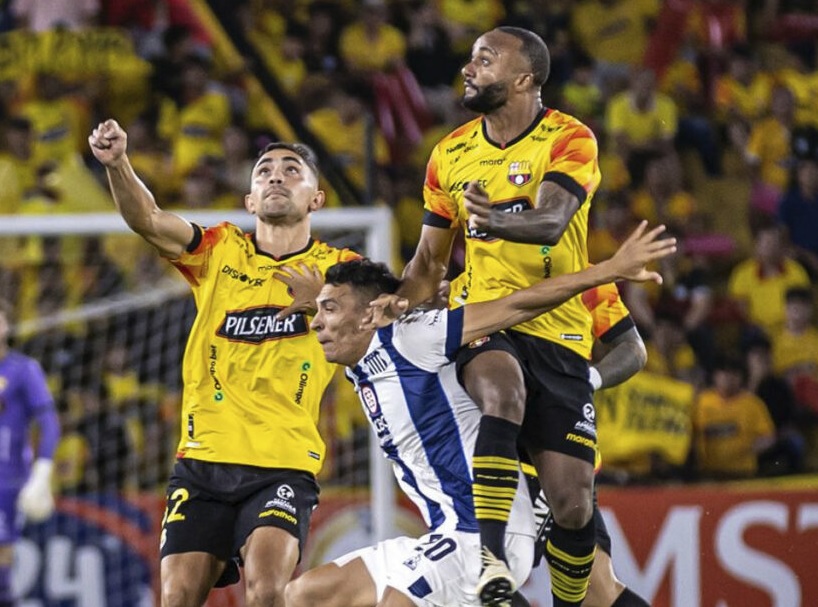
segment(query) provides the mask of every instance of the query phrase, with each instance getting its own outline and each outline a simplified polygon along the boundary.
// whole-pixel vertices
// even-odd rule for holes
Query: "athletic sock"
[[[650,607],[650,604],[641,597],[633,592],[629,588],[625,588],[611,607]]]
[[[595,552],[595,522],[592,516],[590,520],[583,528],[576,530],[565,529],[554,521],[546,547],[546,556],[551,577],[552,594],[554,607],[580,606],[586,595]]]
[[[482,545],[487,548],[497,557],[506,561],[504,542],[506,527],[517,488],[519,475],[519,464],[516,443],[521,426],[498,417],[482,415],[473,457],[473,499]]]

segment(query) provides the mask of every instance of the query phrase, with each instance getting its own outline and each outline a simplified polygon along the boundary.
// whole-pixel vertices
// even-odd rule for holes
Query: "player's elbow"
[[[646,347],[643,341],[640,339],[637,341],[632,343],[632,347],[634,363],[637,368],[637,372],[644,369],[648,360],[648,355]]]

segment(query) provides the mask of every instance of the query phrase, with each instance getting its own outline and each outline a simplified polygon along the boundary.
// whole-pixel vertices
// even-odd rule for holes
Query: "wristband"
[[[598,390],[602,385],[602,380],[601,376],[599,372],[595,367],[591,366],[589,369],[589,381],[594,391]]]

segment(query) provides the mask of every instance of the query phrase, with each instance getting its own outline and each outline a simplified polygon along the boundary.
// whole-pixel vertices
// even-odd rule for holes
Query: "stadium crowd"
[[[471,115],[461,107],[461,68],[477,35],[502,23],[534,29],[549,43],[552,75],[543,92],[544,104],[574,115],[593,128],[599,142],[602,185],[594,200],[588,244],[591,263],[609,257],[641,218],[666,224],[681,243],[681,253],[662,262],[663,286],[623,286],[623,297],[648,347],[649,399],[690,412],[680,425],[685,452],[681,458],[656,450],[604,451],[603,481],[628,482],[740,478],[818,470],[818,340],[814,283],[818,273],[818,8],[815,3],[765,0],[584,0],[580,2],[549,0],[378,0],[350,1],[248,0],[233,3],[225,31],[243,36],[251,50],[237,61],[191,1],[89,0],[51,4],[14,0],[2,4],[0,62],[0,214],[40,215],[112,210],[101,169],[91,159],[84,137],[101,118],[113,115],[128,130],[130,163],[166,209],[241,209],[257,151],[276,138],[278,120],[255,74],[266,69],[277,83],[276,102],[298,112],[286,117],[307,127],[365,201],[393,208],[399,244],[394,265],[398,269],[414,252],[423,218],[422,183],[432,145]],[[173,281],[173,271],[131,235],[88,238],[0,238],[0,297],[12,301],[20,327],[16,345],[42,362],[57,401],[64,435],[56,451],[56,476],[63,492],[157,488],[165,482],[179,430],[179,362],[194,308],[186,296],[89,321],[43,322],[58,313]],[[353,459],[368,431],[356,399],[340,381],[333,384],[321,424],[331,448],[323,478],[366,483],[365,468]],[[659,434],[669,421],[645,414],[644,422]],[[635,389],[605,398],[611,407],[634,397]],[[366,141],[370,118],[376,127],[371,145]]]

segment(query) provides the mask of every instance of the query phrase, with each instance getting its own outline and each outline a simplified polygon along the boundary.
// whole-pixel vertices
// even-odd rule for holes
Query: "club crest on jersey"
[[[380,411],[380,407],[377,396],[370,386],[366,385],[362,385],[360,388],[361,399],[369,412],[375,414]]]
[[[532,178],[531,161],[517,161],[510,163],[507,178],[510,183],[515,186],[520,187],[530,182]]]
[[[218,330],[216,334],[231,341],[237,341],[254,344],[258,344],[271,340],[296,337],[308,333],[308,328],[304,315],[300,313],[291,315],[285,318],[278,319],[274,316],[284,308],[265,306],[256,308],[227,312],[224,320]]]

